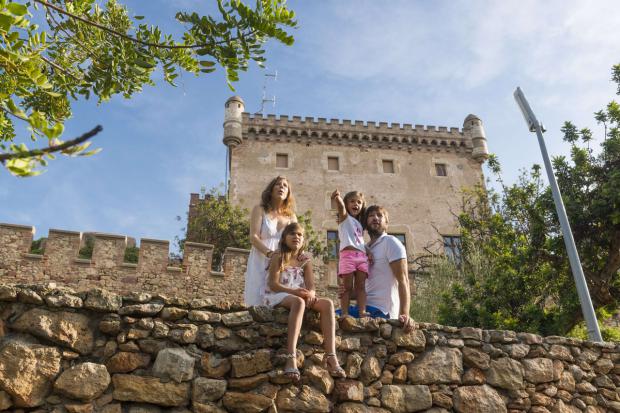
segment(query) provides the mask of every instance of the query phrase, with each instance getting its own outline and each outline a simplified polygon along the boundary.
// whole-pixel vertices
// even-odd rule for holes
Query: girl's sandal
[[[324,359],[324,364],[329,373],[332,377],[339,378],[346,378],[346,372],[339,364],[336,353],[326,353]],[[332,357],[336,363],[336,367],[331,367],[328,361]]]
[[[300,381],[301,377],[300,370],[296,367],[288,367],[284,369],[284,373],[292,382],[296,383]],[[296,362],[296,354],[294,353],[287,353],[282,356],[286,359],[290,359],[295,360],[295,364]]]

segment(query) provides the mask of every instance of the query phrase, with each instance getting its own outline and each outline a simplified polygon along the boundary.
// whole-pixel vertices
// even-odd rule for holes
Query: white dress
[[[293,289],[302,288],[306,288],[304,278],[303,263],[302,266],[292,266],[286,267],[281,272],[279,281],[281,285]],[[264,297],[264,304],[273,307],[281,302],[285,298],[291,294],[284,292],[273,292],[266,286]]]
[[[245,275],[244,301],[247,306],[263,305],[263,299],[269,263],[269,258],[253,246],[248,257],[247,267]],[[279,231],[277,229],[278,222],[277,218],[271,219],[264,213],[261,223],[260,236],[261,240],[271,251],[277,251],[283,228]]]

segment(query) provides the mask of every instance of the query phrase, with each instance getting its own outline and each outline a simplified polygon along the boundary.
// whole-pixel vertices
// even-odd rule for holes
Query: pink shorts
[[[356,271],[360,271],[368,274],[368,258],[365,252],[357,250],[341,250],[339,256],[339,265],[338,272],[339,276],[350,274]]]

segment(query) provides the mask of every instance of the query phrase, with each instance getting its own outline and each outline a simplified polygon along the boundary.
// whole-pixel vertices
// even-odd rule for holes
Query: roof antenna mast
[[[263,115],[265,107],[265,103],[271,102],[273,107],[275,108],[276,102],[276,97],[274,94],[271,98],[267,98],[267,82],[271,77],[275,82],[277,79],[277,70],[272,73],[264,73],[264,81],[262,91],[262,97],[261,101],[260,110],[256,113]]]

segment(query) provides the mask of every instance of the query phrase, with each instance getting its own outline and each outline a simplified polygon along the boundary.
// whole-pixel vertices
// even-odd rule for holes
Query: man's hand
[[[368,260],[368,263],[369,265],[373,265],[374,261],[374,258],[372,253],[368,250],[366,252]]]
[[[399,316],[399,320],[402,324],[403,326],[403,330],[408,333],[409,332],[413,331],[415,324],[414,320],[407,315],[403,314]]]

